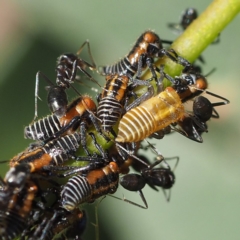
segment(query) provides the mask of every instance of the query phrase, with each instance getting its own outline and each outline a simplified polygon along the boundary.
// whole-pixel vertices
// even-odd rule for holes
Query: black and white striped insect
[[[89,156],[89,152],[86,145],[86,131],[89,124],[93,123],[97,131],[101,133],[101,130],[96,118],[95,119],[94,113],[96,110],[96,106],[92,98],[87,95],[84,95],[77,98],[68,106],[65,114],[60,118],[54,114],[50,115],[32,123],[24,129],[24,134],[25,138],[44,141],[46,143],[58,137],[63,136],[67,134],[73,134],[79,127],[80,129],[81,140],[81,144],[86,152]]]
[[[120,74],[116,74],[114,75],[110,75],[106,77],[106,83],[101,94],[100,94],[98,98],[99,104],[97,110],[97,115],[101,122],[102,130],[112,132],[114,136],[116,132],[113,132],[112,127],[116,124],[127,109],[127,106],[130,98],[133,96],[137,98],[136,94],[134,94],[133,90],[136,86],[143,85],[148,86],[148,91],[141,96],[146,99],[150,97],[154,94],[152,86],[149,82],[153,78],[146,80],[141,80],[124,75]]]
[[[112,65],[105,66],[99,67],[99,73],[103,75],[107,75],[122,74],[133,77],[136,73],[137,77],[139,77],[144,69],[145,70],[147,66],[153,75],[154,79],[157,79],[153,64],[155,58],[161,58],[165,56],[169,57],[172,61],[178,62],[178,60],[175,52],[171,50],[167,50],[163,48],[162,43],[172,44],[172,41],[161,40],[157,34],[150,30],[143,32],[138,39],[129,54],[122,59],[118,62]]]
[[[114,193],[117,190],[119,178],[119,168],[116,162],[111,162],[103,168],[96,169],[89,172],[85,174],[79,174],[70,178],[67,183],[63,187],[61,193],[61,199],[62,207],[67,210],[71,211],[76,208],[81,204],[87,202],[92,202],[98,198],[105,195]]]
[[[44,167],[49,166],[58,166],[71,159],[79,160],[80,161],[84,160],[88,161],[88,157],[76,157],[75,154],[79,147],[81,138],[79,133],[75,132],[74,134],[67,135],[51,141],[43,146],[38,147],[30,151],[23,152],[19,154],[10,160],[10,166],[13,167],[20,164],[24,163],[28,165],[29,172],[37,172],[42,171]]]

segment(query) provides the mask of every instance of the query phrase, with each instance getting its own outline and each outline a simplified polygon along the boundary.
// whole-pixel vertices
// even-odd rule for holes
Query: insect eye
[[[182,77],[186,82],[187,80],[187,84],[190,85],[194,85],[196,82],[196,75],[194,74],[183,74]]]

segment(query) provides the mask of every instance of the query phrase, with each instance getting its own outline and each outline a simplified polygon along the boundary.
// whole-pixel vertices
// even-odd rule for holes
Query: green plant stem
[[[207,46],[213,42],[216,38],[224,29],[234,18],[238,14],[240,10],[240,0],[214,0],[208,7],[183,33],[183,34],[176,39],[173,43],[171,47],[181,56],[185,58],[192,63],[193,61],[197,59]],[[182,67],[176,64],[167,58],[158,60],[155,64],[159,67],[162,64],[164,64],[164,70],[172,76],[176,76],[180,74]],[[144,75],[144,79],[148,79],[152,75],[148,72]]]

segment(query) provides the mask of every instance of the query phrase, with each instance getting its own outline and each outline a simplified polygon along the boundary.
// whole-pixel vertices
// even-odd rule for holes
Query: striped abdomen
[[[26,187],[21,190],[21,192],[15,193],[12,188],[8,188],[0,192],[0,239],[7,240],[15,239],[20,233],[22,233],[27,226],[27,219],[30,213],[37,189],[36,184],[29,182]]]
[[[31,124],[24,129],[24,134],[25,138],[36,140],[42,140],[42,141],[52,137],[52,136],[70,123],[73,118],[77,117],[81,117],[86,119],[89,115],[89,111],[94,111],[96,110],[96,106],[93,100],[89,96],[85,95],[79,97],[73,101],[73,102],[68,105],[65,115],[59,118],[55,115],[50,115]],[[62,135],[74,133],[77,128],[79,125],[79,121],[76,121],[76,124],[74,124],[66,131],[62,134]]]
[[[118,129],[119,129],[117,138],[115,140],[118,142],[137,142],[142,140],[146,138],[150,135],[168,126],[172,123],[176,122],[182,118],[184,114],[184,107],[178,95],[174,89],[169,86],[167,89],[156,96],[147,100],[142,103],[137,107],[132,109],[125,114],[121,120]]]
[[[134,76],[137,70],[137,67],[131,64],[127,56],[126,56],[118,62],[112,65],[102,66],[99,71],[102,75],[106,75],[123,74],[127,74],[131,76]]]
[[[118,165],[114,162],[110,162],[109,164],[101,169],[92,170],[85,176],[78,175],[71,178],[63,188],[61,192],[61,199],[63,208],[69,211],[73,210],[77,207],[82,203],[87,202],[91,202],[100,197],[110,193],[114,193],[118,187],[119,173]]]
[[[46,117],[34,122],[35,123],[28,125],[30,126],[25,127],[24,132],[24,137],[29,139],[38,140],[45,140],[51,137],[54,133],[58,132],[61,128],[61,125],[57,116],[53,115],[50,115]]]
[[[99,104],[98,111],[97,113],[99,118],[102,122],[101,126],[104,131],[110,131],[110,130],[117,122],[121,116],[122,114],[122,110],[123,106],[115,99],[110,97],[105,97],[107,98],[103,98]]]
[[[80,140],[80,135],[76,131],[76,133],[69,135],[67,135],[58,139],[52,141],[42,147],[40,147],[30,152],[24,153],[17,156],[13,158],[10,162],[10,166],[13,167],[18,164],[22,163],[26,163],[30,165],[30,171],[33,172],[41,170],[43,166],[54,165],[59,165],[68,160],[69,160],[69,152],[74,152],[78,149]]]
[[[162,48],[162,44],[160,39],[158,35],[152,31],[146,31],[138,38],[135,44],[128,55],[115,64],[106,66],[100,67],[99,72],[103,75],[120,74],[122,73],[127,75],[134,76],[137,71],[138,67],[139,57],[144,55],[149,57],[153,57],[157,54],[158,50]],[[142,62],[142,68],[143,70],[146,66],[146,62]]]
[[[121,116],[123,111],[123,102],[125,98],[129,79],[127,76],[121,75],[123,76],[116,74],[118,75],[111,76],[107,76],[106,79],[107,82],[101,95],[101,97],[97,111],[98,118],[102,121],[102,127],[105,131],[109,131],[113,125],[115,125]]]

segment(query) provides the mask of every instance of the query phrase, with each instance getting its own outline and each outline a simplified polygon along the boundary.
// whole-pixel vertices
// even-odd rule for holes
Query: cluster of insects
[[[194,141],[203,142],[202,133],[208,131],[207,120],[220,117],[214,107],[230,103],[227,99],[207,90],[208,84],[206,77],[201,73],[200,69],[180,56],[172,49],[165,49],[162,44],[170,44],[171,41],[163,40],[153,31],[149,30],[142,33],[129,53],[118,62],[112,65],[97,67],[93,59],[89,42],[85,41],[80,48],[77,54],[69,53],[62,54],[57,60],[56,73],[56,84],[41,72],[36,73],[35,106],[35,114],[34,119],[24,130],[24,137],[35,141],[29,147],[10,160],[10,168],[0,185],[0,239],[8,240],[13,239],[80,239],[87,224],[86,212],[80,208],[85,203],[91,203],[100,198],[116,192],[119,184],[128,191],[134,191],[139,193],[143,204],[141,205],[124,198],[112,197],[125,201],[141,208],[148,208],[148,203],[142,191],[146,184],[156,191],[161,188],[169,201],[166,190],[171,188],[175,181],[175,175],[167,161],[152,144],[147,141],[148,145],[154,152],[157,160],[153,161],[137,154],[142,141],[148,138],[162,139],[166,134],[177,132]],[[77,88],[77,83],[81,74],[81,81],[91,81],[101,86],[91,75],[91,71],[95,71],[100,75],[105,76],[106,82],[97,98],[97,105],[90,96],[80,94]],[[52,114],[37,120],[37,104],[39,83],[41,79],[46,81],[48,94],[47,103]],[[166,57],[183,67],[182,73],[178,76],[172,77],[166,73],[163,66],[157,67],[154,60]],[[184,15],[180,25],[169,24],[172,29],[181,26],[183,31],[196,17],[196,12],[188,9]],[[87,46],[91,64],[79,57],[83,47]],[[73,88],[77,96],[72,102],[68,104],[67,89]],[[150,71],[152,78],[142,79],[142,73],[146,70]],[[213,104],[206,96],[210,95],[220,100]],[[192,101],[192,109],[185,109],[185,101]],[[167,79],[172,85],[164,88],[162,79]],[[144,93],[140,95],[135,92],[138,87],[146,89]],[[129,173],[131,166],[136,173]],[[90,141],[94,148],[89,147]]]

